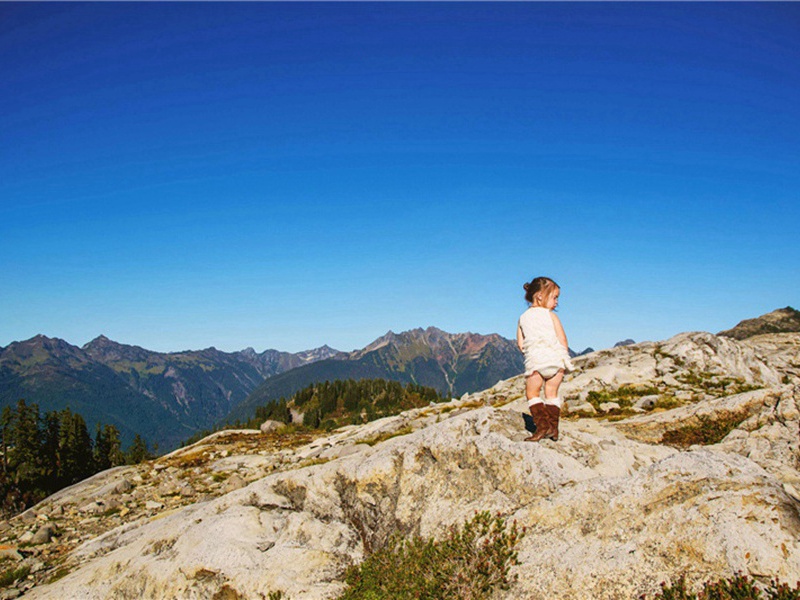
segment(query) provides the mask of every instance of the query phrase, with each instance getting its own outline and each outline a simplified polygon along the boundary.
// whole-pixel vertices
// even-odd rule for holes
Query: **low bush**
[[[338,600],[431,600],[455,598],[462,600],[474,600],[487,599],[495,589],[507,589],[513,580],[509,573],[511,566],[519,564],[515,547],[525,532],[514,523],[508,529],[504,518],[482,511],[462,527],[451,527],[446,537],[440,541],[415,536],[410,541],[395,537],[383,548],[370,555],[359,565],[351,568],[346,575],[347,589]]]
[[[688,447],[695,444],[704,445],[717,444],[748,417],[747,411],[738,411],[713,416],[703,415],[697,416],[697,423],[691,424],[664,432],[662,436],[661,443],[679,447]]]
[[[653,600],[800,600],[800,581],[794,589],[783,583],[772,580],[769,585],[758,586],[755,581],[737,572],[733,577],[720,579],[713,582],[707,582],[703,584],[703,589],[696,594],[687,589],[685,578],[681,577],[673,585],[661,584],[661,591],[653,597]],[[646,596],[642,595],[639,600],[646,600]]]
[[[12,568],[8,569],[0,573],[0,589],[7,588],[17,581],[27,578],[30,573],[30,567]]]

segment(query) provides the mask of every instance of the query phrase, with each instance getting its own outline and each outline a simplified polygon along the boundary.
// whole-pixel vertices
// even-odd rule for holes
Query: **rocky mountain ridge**
[[[661,341],[623,346],[575,358],[576,369],[561,386],[567,413],[559,442],[526,443],[524,381],[517,375],[484,391],[366,424],[296,437],[280,432],[224,431],[149,463],[107,471],[55,495],[3,526],[0,539],[9,560],[29,566],[33,578],[15,586],[29,598],[215,597],[262,598],[280,590],[290,600],[333,599],[344,589],[343,572],[394,533],[436,536],[480,510],[494,510],[528,528],[519,548],[518,580],[497,598],[587,598],[617,600],[657,591],[660,582],[685,575],[690,585],[738,571],[762,579],[776,578],[792,583],[800,578],[800,466],[800,333],[758,335],[741,341],[696,331]]]
[[[91,431],[97,422],[114,424],[120,430],[126,443],[130,442],[136,432],[163,449],[170,449],[197,432],[206,429],[226,415],[267,377],[340,354],[327,346],[296,354],[273,350],[257,353],[252,349],[231,353],[222,352],[212,347],[203,350],[168,353],[154,352],[137,346],[121,344],[101,335],[80,348],[63,340],[39,336],[0,349],[0,406],[13,405],[21,398],[39,405],[42,411],[61,410],[68,406],[85,417]]]
[[[800,311],[788,306],[784,308],[776,310],[756,318],[743,320],[733,328],[718,333],[717,335],[739,339],[745,339],[749,337],[766,333],[796,332],[800,332]]]

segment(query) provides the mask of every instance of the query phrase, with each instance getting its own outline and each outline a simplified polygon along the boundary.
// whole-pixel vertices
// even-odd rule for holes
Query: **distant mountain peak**
[[[338,350],[332,348],[326,344],[320,347],[300,352],[295,355],[305,363],[315,362],[321,360],[338,356],[343,353]]]
[[[800,312],[788,305],[787,307],[776,310],[753,319],[747,319],[742,321],[731,329],[719,332],[718,335],[735,339],[743,339],[762,334],[771,333],[777,333],[800,332]]]

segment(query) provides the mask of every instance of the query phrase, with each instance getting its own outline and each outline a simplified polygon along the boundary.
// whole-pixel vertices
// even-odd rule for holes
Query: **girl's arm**
[[[518,323],[517,334],[517,345],[520,351],[524,352],[523,347],[524,336],[522,332],[521,326]]]
[[[558,340],[564,348],[568,350],[568,344],[565,332],[559,318],[555,313],[551,311],[550,314],[554,325],[556,336]]]

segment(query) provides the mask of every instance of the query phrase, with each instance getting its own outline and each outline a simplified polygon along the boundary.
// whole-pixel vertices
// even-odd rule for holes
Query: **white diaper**
[[[564,369],[564,365],[549,365],[551,366],[540,367],[535,370],[546,380],[548,380],[556,375],[560,370]]]

